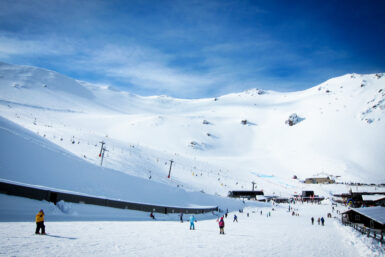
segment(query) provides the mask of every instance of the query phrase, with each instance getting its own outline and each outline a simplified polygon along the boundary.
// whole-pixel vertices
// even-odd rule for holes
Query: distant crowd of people
[[[42,208],[36,215],[36,229],[35,234],[40,234],[44,235],[46,234],[45,230],[44,219],[45,214]],[[217,221],[219,228],[219,234],[225,234],[224,230],[225,224],[225,220],[228,216],[229,210],[228,212],[228,208],[222,217],[218,217]],[[189,222],[189,226],[190,230],[195,230],[195,224],[197,220],[194,215],[191,215],[188,220]],[[295,209],[289,205],[288,212],[293,216],[299,216],[298,209]],[[325,221],[324,217],[318,217],[317,221],[318,225],[325,226]],[[238,223],[238,218],[237,214],[234,214],[233,219],[233,223]],[[179,215],[180,222],[183,223],[184,219],[183,218],[184,215],[182,211]],[[156,220],[154,213],[150,211],[150,219]],[[266,217],[270,217],[272,212],[268,211],[266,213]],[[311,224],[314,225],[315,219],[314,217],[311,217]],[[326,217],[331,218],[331,213],[328,213]],[[263,216],[263,211],[260,209],[260,215]],[[243,213],[243,209],[239,209],[239,213]],[[250,217],[250,213],[246,213],[246,217]],[[332,212],[336,211],[335,210],[333,205]],[[276,209],[272,208],[271,210],[273,211]],[[253,213],[258,211],[256,209]]]

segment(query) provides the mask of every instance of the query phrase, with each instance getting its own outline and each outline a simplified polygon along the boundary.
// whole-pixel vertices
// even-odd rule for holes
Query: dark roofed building
[[[377,206],[378,207],[358,208],[354,208],[349,210],[342,213],[343,217],[343,221],[348,222],[363,224],[365,227],[382,230],[385,229],[385,207]]]
[[[286,197],[278,197],[274,199],[274,202],[279,203],[289,203],[290,199]]]
[[[302,191],[302,195],[300,196],[305,197],[314,197],[314,191],[306,190],[308,191]]]
[[[352,192],[350,191],[349,193],[339,194],[334,194],[334,200],[337,202],[351,204],[353,207],[358,208],[362,206],[385,206],[385,192]]]
[[[385,195],[375,194],[377,195],[362,195],[363,203],[366,206],[385,206]]]
[[[257,194],[258,195],[264,195],[263,191],[229,191],[229,192],[228,196],[234,198],[239,198],[256,199]]]
[[[323,200],[326,198],[322,197],[318,197],[320,196],[314,194],[314,191],[308,190],[304,191],[302,191],[301,200],[304,201],[318,202]]]
[[[331,179],[329,178],[331,177],[316,177],[312,178],[306,178],[304,183],[309,184],[328,184],[335,183],[335,181]]]

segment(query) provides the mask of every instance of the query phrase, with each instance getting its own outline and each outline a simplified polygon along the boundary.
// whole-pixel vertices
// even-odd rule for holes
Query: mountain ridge
[[[104,140],[108,149],[103,165],[124,173],[169,184],[167,177],[171,158],[174,162],[172,169],[173,183],[188,190],[207,192],[213,194],[226,195],[228,190],[235,188],[248,188],[252,180],[269,191],[286,193],[304,186],[290,178],[294,175],[304,178],[322,172],[341,177],[341,181],[383,182],[385,178],[382,171],[384,163],[385,141],[381,135],[385,128],[385,78],[381,73],[367,75],[349,74],[328,80],[321,84],[299,92],[279,92],[254,89],[213,98],[195,99],[180,99],[164,96],[138,96],[128,92],[112,90],[106,86],[94,85],[72,80],[71,86],[83,87],[90,94],[70,95],[55,88],[66,87],[66,80],[51,80],[55,87],[43,83],[36,75],[22,76],[24,68],[12,65],[12,69],[5,69],[3,63],[0,68],[1,116],[38,134],[89,162],[99,166],[99,141]],[[272,174],[278,188],[271,188],[272,180],[254,174]],[[27,87],[16,87],[21,79]],[[288,122],[291,117],[296,117],[294,122]],[[28,87],[28,82],[36,87]],[[43,105],[47,108],[35,108]]]

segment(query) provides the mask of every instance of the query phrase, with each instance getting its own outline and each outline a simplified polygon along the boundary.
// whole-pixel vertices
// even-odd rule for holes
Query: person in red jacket
[[[44,235],[45,233],[44,217],[44,213],[42,209],[41,209],[36,216],[36,226],[37,224],[35,234],[40,234],[40,230],[41,228],[42,232],[41,234]]]
[[[224,234],[224,227],[225,223],[224,222],[223,217],[221,217],[219,222],[220,234]]]

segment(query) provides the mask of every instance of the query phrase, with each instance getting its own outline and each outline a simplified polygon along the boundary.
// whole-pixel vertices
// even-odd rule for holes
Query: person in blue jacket
[[[190,230],[195,230],[195,227],[194,222],[195,224],[196,220],[194,216],[195,215],[191,215],[189,221],[190,219]]]

